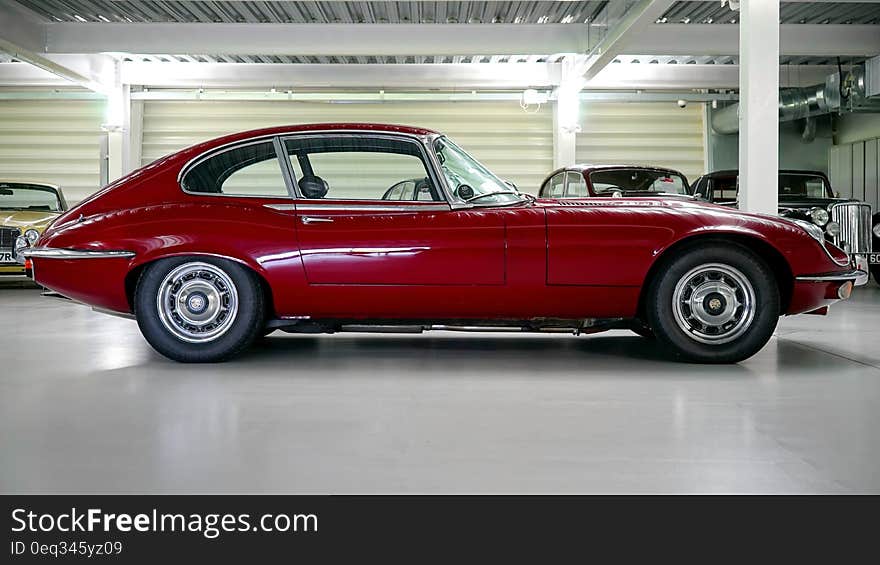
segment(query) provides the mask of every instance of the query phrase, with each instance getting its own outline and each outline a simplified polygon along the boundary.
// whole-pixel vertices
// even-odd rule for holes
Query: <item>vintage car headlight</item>
[[[30,242],[26,236],[22,235],[16,238],[14,244],[13,255],[15,260],[20,264],[24,264],[25,259],[22,254],[23,251],[31,246]]]
[[[880,238],[880,222],[873,227],[873,232],[876,237]]]
[[[36,243],[40,236],[40,232],[35,229],[29,229],[24,232],[24,236],[28,241],[32,245]]]
[[[826,209],[819,207],[813,207],[809,212],[809,216],[813,223],[819,226],[823,226],[828,223],[830,217],[828,212]]]
[[[802,228],[812,237],[817,241],[824,245],[825,241],[823,229],[814,224],[803,220],[793,219],[790,221],[792,221]]]
[[[840,233],[841,229],[839,223],[834,221],[829,221],[825,227],[825,231],[829,236],[833,237],[837,237]]]

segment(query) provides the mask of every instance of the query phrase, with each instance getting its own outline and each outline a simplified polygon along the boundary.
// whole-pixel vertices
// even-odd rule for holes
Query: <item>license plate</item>
[[[869,263],[872,265],[880,265],[880,253],[871,253],[868,255]]]
[[[16,263],[16,262],[11,249],[0,249],[0,264],[11,263]]]

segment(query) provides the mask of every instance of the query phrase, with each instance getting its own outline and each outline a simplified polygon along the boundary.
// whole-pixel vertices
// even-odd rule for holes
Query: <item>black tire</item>
[[[666,260],[650,283],[646,303],[647,320],[659,341],[680,358],[699,363],[735,363],[751,357],[765,345],[772,335],[780,316],[780,299],[778,285],[772,270],[761,258],[743,246],[719,242],[686,248]],[[726,271],[734,278],[724,278],[726,290],[739,289],[734,295],[737,299],[729,301],[708,289],[699,294],[693,289]],[[696,312],[701,308],[704,316],[712,313],[711,305],[720,309],[713,312],[732,312],[733,320],[727,322],[731,327],[725,331],[726,324],[715,327],[699,324]],[[727,306],[747,301],[754,307]],[[684,305],[674,306],[674,297],[680,291],[678,303]],[[704,300],[687,301],[706,294]],[[748,283],[737,286],[735,280],[743,280]],[[688,305],[698,304],[690,309]]]
[[[870,272],[872,277],[873,277],[876,284],[880,285],[880,265],[874,265],[870,266]]]
[[[224,361],[243,351],[264,331],[265,305],[263,293],[257,277],[248,269],[232,261],[211,257],[194,256],[170,258],[158,261],[144,270],[138,282],[134,297],[134,312],[140,329],[145,338],[156,351],[173,360],[187,363]],[[160,287],[174,288],[173,284],[162,285],[166,278],[182,269],[199,269],[198,264],[209,273],[223,273],[227,277],[220,282],[221,288],[226,288],[225,282],[231,281],[235,295],[235,313],[228,322],[223,322],[224,330],[210,340],[192,343],[174,332],[187,332],[166,316],[160,315]],[[173,294],[168,303],[175,302]],[[218,297],[225,296],[218,292]]]

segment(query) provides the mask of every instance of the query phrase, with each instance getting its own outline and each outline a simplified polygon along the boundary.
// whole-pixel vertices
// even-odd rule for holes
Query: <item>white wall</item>
[[[523,191],[536,194],[541,181],[552,169],[553,153],[552,111],[546,105],[536,112],[525,112],[516,100],[467,102],[425,102],[339,103],[284,101],[144,101],[142,164],[146,164],[164,155],[192,144],[228,133],[268,126],[328,122],[374,122],[426,127],[446,134],[502,178],[511,180]]]
[[[779,165],[781,169],[796,169],[819,170],[827,173],[829,169],[828,152],[832,145],[831,126],[831,119],[828,115],[817,117],[817,133],[813,142],[804,142],[801,137],[803,126],[803,120],[779,123]],[[710,168],[713,170],[738,169],[738,150],[739,134],[724,135],[715,133],[709,125],[708,130],[708,145]],[[711,124],[711,109],[709,109],[709,124]]]
[[[100,100],[0,100],[0,178],[8,180],[26,180],[47,182],[61,186],[69,203],[78,201],[99,189],[101,124],[104,116],[104,102]]]

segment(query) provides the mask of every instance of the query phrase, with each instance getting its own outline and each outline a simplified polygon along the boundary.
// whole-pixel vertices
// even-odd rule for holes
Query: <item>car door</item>
[[[430,167],[424,147],[417,139],[404,136],[362,133],[291,136],[283,140],[298,196],[296,211],[297,232],[303,268],[309,285],[396,286],[430,287],[445,286],[503,285],[505,281],[505,232],[503,218],[497,214],[487,214],[477,210],[456,210],[445,200],[438,180]],[[423,190],[409,192],[411,200],[382,200],[390,187],[408,179],[416,179]]]

